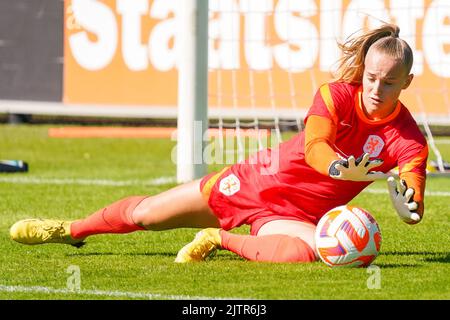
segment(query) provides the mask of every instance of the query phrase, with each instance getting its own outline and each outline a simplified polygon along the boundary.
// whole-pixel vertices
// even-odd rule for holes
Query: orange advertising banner
[[[308,108],[319,85],[332,79],[331,72],[340,56],[337,44],[351,35],[380,25],[383,21],[395,23],[401,27],[400,37],[409,43],[415,54],[413,70],[415,76],[412,86],[402,94],[401,99],[414,114],[425,113],[430,116],[450,116],[450,7],[448,1],[412,0],[373,0],[369,1],[355,0],[205,0],[205,5],[209,4],[209,103],[211,108],[242,108],[299,110]],[[182,53],[177,51],[177,20],[180,0],[65,0],[64,73],[64,102],[68,104],[93,104],[151,106],[177,106],[177,61],[183,58]]]

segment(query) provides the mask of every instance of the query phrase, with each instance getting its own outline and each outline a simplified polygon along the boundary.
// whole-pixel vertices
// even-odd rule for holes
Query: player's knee
[[[147,229],[149,229],[154,222],[154,217],[152,217],[151,213],[151,209],[152,197],[147,197],[138,204],[134,209],[132,215],[132,219],[134,223]]]
[[[147,197],[134,208],[132,216],[133,222],[137,225],[141,226],[147,230],[155,231],[159,231],[169,229],[168,225],[167,220],[170,220],[167,213],[165,208],[158,202],[156,196]]]

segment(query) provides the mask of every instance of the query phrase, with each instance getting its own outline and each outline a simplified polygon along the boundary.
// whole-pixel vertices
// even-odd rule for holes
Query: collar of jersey
[[[355,104],[358,117],[365,123],[375,125],[384,124],[392,120],[397,117],[397,116],[400,112],[401,108],[401,102],[397,100],[397,104],[394,110],[391,114],[386,117],[382,119],[374,120],[367,117],[363,109],[362,96],[362,87],[361,85],[358,89],[357,93],[355,96]]]

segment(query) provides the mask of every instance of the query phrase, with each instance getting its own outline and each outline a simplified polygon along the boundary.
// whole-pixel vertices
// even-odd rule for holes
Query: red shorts
[[[231,171],[231,167],[227,167],[217,173],[212,173],[201,179],[200,186],[200,190],[207,201],[210,208],[219,220],[221,227],[225,230],[229,230],[245,224],[251,226],[251,234],[256,235],[261,227],[267,222],[275,220],[284,220],[309,221],[300,217],[278,214],[253,201],[247,201],[252,198],[248,196],[252,191],[248,183],[246,187],[240,188],[242,183],[240,178],[236,177]],[[239,190],[239,195],[234,194]]]

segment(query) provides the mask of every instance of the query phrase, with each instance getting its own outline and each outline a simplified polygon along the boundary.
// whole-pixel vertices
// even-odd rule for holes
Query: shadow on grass
[[[423,262],[446,263],[450,263],[450,253],[446,252],[437,252],[415,251],[393,251],[389,252],[383,252],[383,255],[397,257],[402,257],[415,256],[414,261],[410,261],[403,263],[387,263],[375,262],[375,264],[382,268],[410,268],[422,266]],[[71,257],[114,256],[140,256],[174,258],[176,257],[176,253],[172,252],[112,252],[111,251],[105,252],[85,252],[77,251],[79,252],[66,254],[67,257]],[[236,255],[226,254],[212,255],[207,260],[235,261],[244,260],[244,259]]]
[[[85,257],[100,256],[98,257],[105,256],[139,256],[160,257],[168,257],[175,258],[177,254],[172,252],[130,252],[126,253],[120,252],[77,252],[75,253],[69,253],[64,256],[69,257]],[[236,255],[226,254],[214,254],[207,258],[207,261],[211,260],[234,261],[244,261],[246,260]]]
[[[450,263],[450,253],[442,253],[438,254],[434,254],[437,256],[431,257],[426,257],[424,260],[428,262],[448,263]]]
[[[422,256],[421,260],[427,262],[449,263],[450,263],[450,253],[448,252],[437,252],[415,251],[406,251],[402,252],[396,251],[392,251],[394,252],[383,252],[383,255],[398,256]]]
[[[132,252],[128,253],[118,252],[86,252],[88,253],[82,252],[77,252],[79,253],[74,253],[66,254],[67,257],[79,257],[84,256],[88,257],[93,256],[154,256],[171,257],[175,257],[176,255],[175,253],[163,252]]]
[[[417,263],[415,264],[394,263],[377,263],[375,260],[374,264],[382,269],[395,268],[416,268],[419,266],[421,266],[422,265]]]

